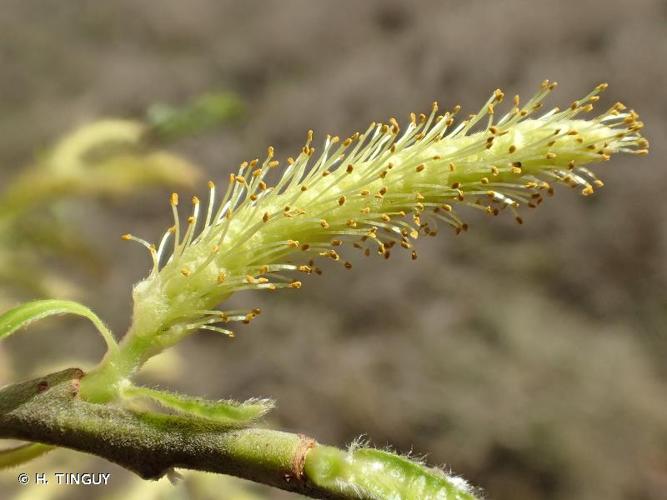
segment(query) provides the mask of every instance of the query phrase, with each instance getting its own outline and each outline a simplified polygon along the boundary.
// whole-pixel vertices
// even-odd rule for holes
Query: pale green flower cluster
[[[458,208],[473,207],[494,216],[506,209],[521,223],[520,207],[537,207],[545,194],[553,194],[553,184],[565,184],[579,189],[587,196],[603,185],[586,166],[608,160],[615,153],[646,154],[649,143],[640,134],[642,124],[635,113],[619,103],[592,119],[581,119],[580,115],[591,111],[606,83],[561,111],[557,108],[539,115],[543,100],[557,84],[545,80],[538,93],[522,105],[517,95],[509,112],[500,116],[496,109],[505,96],[497,89],[479,112],[457,122],[460,106],[440,114],[436,102],[429,114],[412,115],[404,131],[396,119],[370,125],[367,130],[343,140],[328,135],[317,155],[311,130],[298,157],[289,159],[275,186],[266,182],[269,172],[280,167],[271,147],[263,161],[243,162],[220,198],[212,181],[207,205],[194,198],[192,212],[184,226],[179,216],[179,196],[171,196],[174,223],[157,246],[128,234],[124,238],[145,244],[154,259],[151,274],[134,288],[134,322],[121,347],[129,354],[116,363],[119,374],[139,367],[144,360],[200,328],[233,335],[227,327],[231,321],[251,321],[260,310],[220,311],[217,306],[236,291],[301,287],[297,273],[321,273],[316,261],[329,258],[350,269],[351,264],[342,257],[342,247],[368,255],[376,253],[388,258],[394,249],[405,249],[415,259],[414,241],[421,235],[435,235],[441,226],[450,227],[457,233],[467,230]]]

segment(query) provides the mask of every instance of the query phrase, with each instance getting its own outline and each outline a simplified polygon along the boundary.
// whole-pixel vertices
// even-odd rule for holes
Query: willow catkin
[[[367,130],[344,139],[328,135],[319,153],[313,145],[313,132],[309,130],[305,144],[296,158],[289,158],[275,186],[267,184],[267,172],[281,167],[270,146],[263,161],[257,159],[242,163],[219,200],[217,186],[209,182],[209,200],[205,207],[196,196],[192,200],[192,211],[184,225],[179,216],[180,199],[173,193],[170,203],[175,221],[157,247],[131,235],[123,236],[147,246],[154,261],[150,275],[135,287],[134,335],[159,335],[164,347],[201,328],[234,335],[225,325],[230,321],[251,321],[260,311],[220,311],[214,308],[236,291],[302,287],[298,274],[320,273],[317,259],[330,259],[350,268],[340,248],[388,257],[400,248],[416,259],[415,241],[421,235],[435,235],[443,225],[458,233],[468,229],[459,208],[472,207],[494,216],[506,210],[521,224],[520,208],[540,205],[545,194],[553,194],[553,184],[565,184],[579,189],[583,195],[590,195],[603,184],[586,166],[609,160],[614,153],[647,154],[648,142],[641,137],[639,116],[619,102],[595,118],[583,119],[578,116],[590,112],[606,84],[598,85],[591,93],[562,110],[555,108],[536,117],[544,99],[557,84],[545,80],[538,92],[523,105],[517,95],[509,112],[499,117],[495,108],[505,99],[502,91],[496,90],[479,112],[457,122],[460,106],[441,114],[435,102],[429,114],[412,115],[404,131],[394,117],[386,123],[372,123]]]

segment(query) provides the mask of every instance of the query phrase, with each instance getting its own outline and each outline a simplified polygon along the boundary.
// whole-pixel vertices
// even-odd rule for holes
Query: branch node
[[[314,448],[318,444],[315,440],[303,434],[299,434],[299,441],[293,457],[291,466],[292,466],[290,473],[285,474],[285,479],[288,483],[291,479],[295,479],[300,482],[304,476],[304,472],[306,457],[310,449]]]

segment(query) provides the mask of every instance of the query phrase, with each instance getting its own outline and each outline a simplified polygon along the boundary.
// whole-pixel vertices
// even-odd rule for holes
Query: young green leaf
[[[113,351],[117,350],[118,346],[111,332],[97,315],[85,306],[76,302],[67,300],[38,300],[22,304],[3,313],[0,317],[0,340],[4,339],[19,329],[28,325],[33,322],[49,316],[63,314],[72,314],[84,317],[90,320],[95,326],[106,342],[108,350]]]
[[[181,395],[176,393],[155,390],[149,388],[129,385],[122,388],[122,396],[126,398],[147,398],[169,409],[207,419],[230,426],[239,427],[245,426],[262,417],[274,407],[274,401],[266,399],[252,399],[242,403],[228,400],[213,401]]]

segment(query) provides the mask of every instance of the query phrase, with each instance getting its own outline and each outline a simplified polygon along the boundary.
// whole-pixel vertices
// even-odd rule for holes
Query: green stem
[[[81,398],[94,403],[106,403],[117,399],[120,395],[122,387],[137,370],[151,357],[158,353],[162,348],[156,344],[156,337],[133,335],[131,330],[124,337],[115,351],[109,350],[98,366],[91,371],[81,382],[80,394]]]
[[[114,405],[93,404],[78,397],[80,383],[87,379],[81,370],[70,369],[37,379],[12,385],[0,390],[0,438],[19,439],[70,448],[103,457],[128,469],[147,479],[157,479],[175,467],[187,468],[232,475],[317,498],[374,500],[389,498],[397,500],[448,499],[471,500],[476,497],[463,481],[391,453],[367,448],[353,448],[347,451],[321,445],[306,436],[259,428],[233,429],[207,419],[189,416],[134,412]]]

